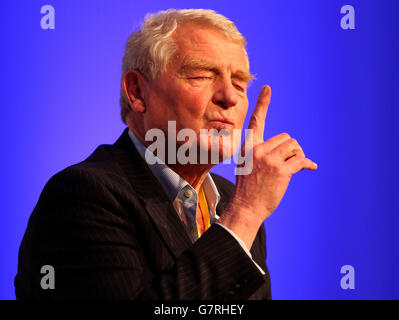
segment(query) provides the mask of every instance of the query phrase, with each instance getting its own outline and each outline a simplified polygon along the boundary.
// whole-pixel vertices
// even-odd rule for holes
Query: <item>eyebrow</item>
[[[179,68],[178,73],[181,74],[185,74],[194,69],[194,70],[197,69],[208,70],[218,74],[220,73],[220,69],[218,66],[211,62],[204,60],[190,60],[186,62]],[[250,82],[256,78],[249,72],[241,70],[237,70],[237,71],[232,72],[232,78],[234,78],[244,82],[248,84]]]

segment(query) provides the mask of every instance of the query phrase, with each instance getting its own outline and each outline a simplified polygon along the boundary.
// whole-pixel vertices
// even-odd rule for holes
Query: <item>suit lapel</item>
[[[185,225],[180,219],[177,214],[171,202],[169,200],[164,202],[148,201],[145,204],[147,211],[156,225],[162,236],[172,252],[177,259],[181,254],[185,250],[193,244],[190,238]]]
[[[218,189],[218,190],[220,194],[220,198],[219,202],[216,207],[216,214],[220,217],[221,217],[224,210],[227,204],[226,199],[226,198],[220,190],[219,187]],[[216,182],[214,183],[216,184]],[[217,187],[219,186],[215,185],[217,186]]]
[[[161,185],[152,172],[146,163],[139,154],[133,144],[128,135],[128,130],[127,128],[113,146],[113,155],[116,159],[128,177],[137,195],[143,202],[147,212],[164,240],[167,247],[176,258],[180,256],[183,251],[192,245],[191,240],[185,226],[176,213],[172,203],[168,198]]]

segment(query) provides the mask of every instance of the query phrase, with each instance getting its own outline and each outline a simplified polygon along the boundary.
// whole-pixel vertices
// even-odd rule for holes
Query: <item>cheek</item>
[[[169,87],[160,86],[155,88],[154,92],[152,92],[150,106],[149,110],[149,115],[156,125],[158,127],[162,128],[167,127],[167,122],[181,118],[182,107],[184,104],[183,100],[184,93],[177,88],[169,86]]]
[[[244,103],[241,107],[237,108],[237,123],[242,129],[242,127],[244,123],[245,119],[248,109],[248,102],[246,103]]]
[[[178,102],[179,104],[179,113],[185,117],[189,117],[192,122],[197,122],[202,120],[203,116],[206,112],[209,101],[205,94],[201,94],[197,92],[192,92],[182,91]]]

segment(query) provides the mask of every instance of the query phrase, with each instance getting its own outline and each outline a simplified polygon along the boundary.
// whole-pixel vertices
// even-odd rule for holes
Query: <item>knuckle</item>
[[[289,141],[290,145],[295,146],[299,146],[299,145],[296,139],[292,138],[290,138]]]
[[[256,127],[257,125],[257,123],[256,118],[255,120],[253,116],[252,116],[249,122],[249,126],[252,128]]]
[[[277,161],[281,160],[284,154],[284,150],[282,149],[276,149],[278,150],[273,150],[273,151],[270,156]]]
[[[270,154],[266,155],[263,159],[263,161],[266,167],[267,167],[274,170],[277,166],[277,164],[274,160],[272,156]]]
[[[271,168],[275,171],[275,172],[280,173],[281,169],[281,165],[280,164],[278,161],[273,161],[273,159],[270,163]]]
[[[301,159],[301,158],[305,158],[305,156],[303,150],[300,148],[295,148],[294,153],[295,151],[296,156]]]
[[[281,133],[280,136],[284,138],[289,139],[291,138],[289,134],[285,132],[283,133]]]
[[[261,159],[263,156],[263,152],[260,147],[254,147],[253,150],[253,158],[256,159]]]
[[[260,118],[259,114],[255,113],[253,114],[251,119],[254,124],[257,124],[261,122],[261,116]]]
[[[283,166],[279,165],[276,165],[274,169],[276,174],[279,176],[285,176],[286,174],[286,170]]]

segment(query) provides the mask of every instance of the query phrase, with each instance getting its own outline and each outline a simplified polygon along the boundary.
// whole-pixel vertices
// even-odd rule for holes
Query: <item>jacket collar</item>
[[[125,173],[129,180],[135,193],[143,202],[147,212],[157,228],[170,251],[176,258],[180,256],[182,252],[192,245],[192,242],[188,230],[176,213],[172,203],[169,199],[162,186],[154,175],[145,161],[137,151],[128,134],[128,129],[126,129],[114,144],[112,149],[113,156]],[[217,213],[220,217],[225,205],[225,202],[222,194],[217,209]]]
[[[133,144],[128,135],[128,129],[125,129],[123,133],[113,146],[113,155],[128,178],[136,195],[141,199],[144,204],[146,210],[172,254],[177,258],[187,247],[191,245],[191,240],[184,225],[174,211],[173,206],[161,185],[151,171],[148,166],[139,154]]]

